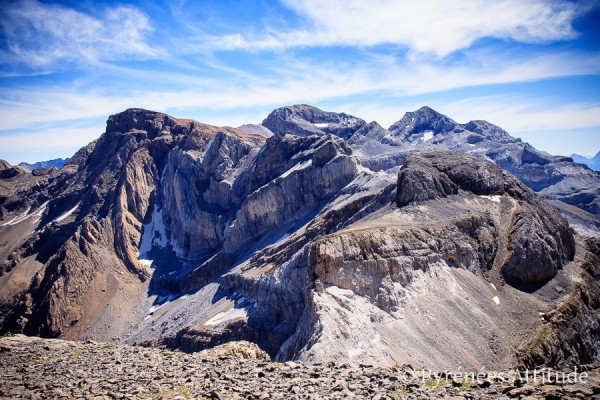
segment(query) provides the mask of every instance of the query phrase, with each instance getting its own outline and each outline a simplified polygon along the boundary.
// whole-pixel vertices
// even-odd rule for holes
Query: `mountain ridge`
[[[594,251],[569,229],[567,221],[530,189],[488,160],[488,149],[467,156],[444,148],[474,150],[467,139],[474,135],[518,145],[519,168],[544,171],[578,164],[531,150],[519,141],[506,139],[486,123],[467,122],[493,138],[457,125],[439,124],[435,147],[417,129],[410,132],[414,140],[406,144],[377,124],[304,105],[276,110],[266,120],[272,135],[262,129],[217,127],[140,109],[130,109],[108,118],[106,133],[72,157],[62,169],[37,176],[24,171],[0,181],[0,233],[6,243],[0,247],[0,331],[69,338],[85,337],[164,346],[193,351],[234,340],[250,340],[278,360],[324,361],[339,358],[355,362],[393,363],[416,362],[441,368],[464,365],[479,369],[486,358],[507,366],[517,361],[517,349],[543,328],[538,312],[548,312],[555,302],[570,299],[576,292],[573,283],[582,272],[581,262]],[[566,346],[555,362],[562,365],[594,360],[597,336],[567,338],[583,352],[572,355]],[[429,119],[423,130],[434,125],[432,109],[423,109]],[[452,321],[434,316],[440,311],[458,317]],[[415,342],[410,352],[393,343]],[[451,343],[452,353],[448,353],[442,343]],[[591,305],[585,316],[599,311]],[[298,135],[285,132],[298,126]]]
[[[590,158],[576,154],[573,154],[570,156],[575,162],[587,165],[590,168],[595,171],[600,171],[600,150],[596,155]]]

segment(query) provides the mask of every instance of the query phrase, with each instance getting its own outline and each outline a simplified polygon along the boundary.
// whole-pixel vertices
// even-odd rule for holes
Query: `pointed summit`
[[[408,112],[398,121],[390,126],[389,130],[396,136],[409,136],[427,131],[431,131],[434,135],[451,131],[458,125],[454,120],[438,112],[427,106],[425,106],[413,112]]]

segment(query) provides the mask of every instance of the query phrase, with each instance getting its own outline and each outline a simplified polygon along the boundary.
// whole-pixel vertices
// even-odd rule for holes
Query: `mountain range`
[[[595,171],[600,171],[600,150],[594,157],[590,158],[576,154],[573,154],[570,156],[575,162],[587,165],[590,168]]]
[[[516,365],[570,365],[599,361],[600,310],[600,175],[586,166],[539,151],[484,120],[461,124],[427,107],[408,113],[387,129],[348,114],[327,112],[305,104],[276,109],[259,125],[218,127],[141,109],[131,109],[109,117],[105,133],[71,157],[60,170],[46,169],[37,173],[3,162],[0,166],[0,331],[54,337],[111,340],[195,351],[233,340],[251,340],[276,360],[372,362],[379,364],[411,363],[430,368],[504,368]]]
[[[58,158],[50,160],[31,163],[22,162],[17,165],[24,168],[25,168],[31,171],[42,169],[55,167],[55,168],[59,169],[69,160],[67,159]]]

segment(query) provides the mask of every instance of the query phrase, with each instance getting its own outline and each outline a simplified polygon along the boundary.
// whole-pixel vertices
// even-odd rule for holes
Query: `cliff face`
[[[570,302],[581,326],[592,326],[595,307],[584,302],[586,291],[574,284],[585,276],[584,254],[594,253],[577,243],[565,219],[525,185],[495,164],[470,155],[439,149],[408,153],[401,148],[422,142],[422,129],[430,130],[434,138],[448,137],[448,130],[477,144],[482,139],[515,143],[505,132],[480,120],[462,126],[430,109],[407,115],[391,131],[345,114],[328,113],[306,105],[275,110],[263,123],[271,130],[221,128],[135,108],[110,117],[104,135],[72,157],[62,169],[35,175],[2,163],[0,208],[1,224],[0,330],[72,338],[118,339],[131,343],[159,344],[193,351],[240,339],[252,341],[278,360],[411,363],[432,368],[482,367],[487,361],[502,369],[517,362],[517,353],[544,325],[539,313],[547,313],[560,302]],[[518,356],[535,364],[552,351],[568,354],[552,341],[544,355]],[[575,343],[596,358],[594,335]],[[555,328],[573,343],[579,340],[562,325]],[[586,359],[564,356],[551,358],[561,363]],[[532,164],[545,165],[534,154],[524,157]],[[376,155],[382,148],[398,151]]]
[[[533,337],[528,341],[523,343],[518,352],[519,363],[524,366],[530,368],[540,365],[553,365],[561,367],[573,365],[599,363],[600,357],[597,350],[600,346],[600,241],[596,238],[587,238],[581,245],[580,249],[581,267],[581,278],[575,285],[574,289],[557,308],[551,310],[544,315],[544,322]]]
[[[27,333],[49,336],[79,337],[89,335],[108,338],[120,335],[140,301],[154,272],[147,261],[140,254],[144,222],[151,220],[154,207],[158,200],[157,188],[161,188],[161,176],[173,152],[206,151],[217,136],[243,137],[250,147],[262,144],[263,138],[247,136],[241,132],[208,126],[191,121],[177,120],[164,114],[133,109],[109,118],[106,131],[98,141],[83,149],[60,170],[46,177],[39,177],[34,185],[15,191],[4,201],[3,210],[16,203],[18,208],[27,210],[17,219],[2,225],[2,236],[10,242],[10,252],[2,266],[3,294],[2,330],[21,330]]]

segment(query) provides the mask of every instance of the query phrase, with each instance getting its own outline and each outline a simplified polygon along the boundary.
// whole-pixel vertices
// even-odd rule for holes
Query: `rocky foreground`
[[[442,398],[465,399],[517,398],[540,399],[600,399],[600,366],[588,365],[570,374],[544,369],[533,371],[482,372],[465,377],[460,371],[436,373],[407,366],[380,368],[365,365],[353,366],[332,363],[309,365],[293,363],[271,363],[265,354],[252,344],[240,342],[193,354],[165,351],[159,349],[106,344],[89,341],[79,342],[45,339],[17,335],[0,338],[0,399],[78,398],[101,399],[119,398],[146,399],[267,399],[271,398],[326,399],[352,398],[367,399],[431,399]]]

